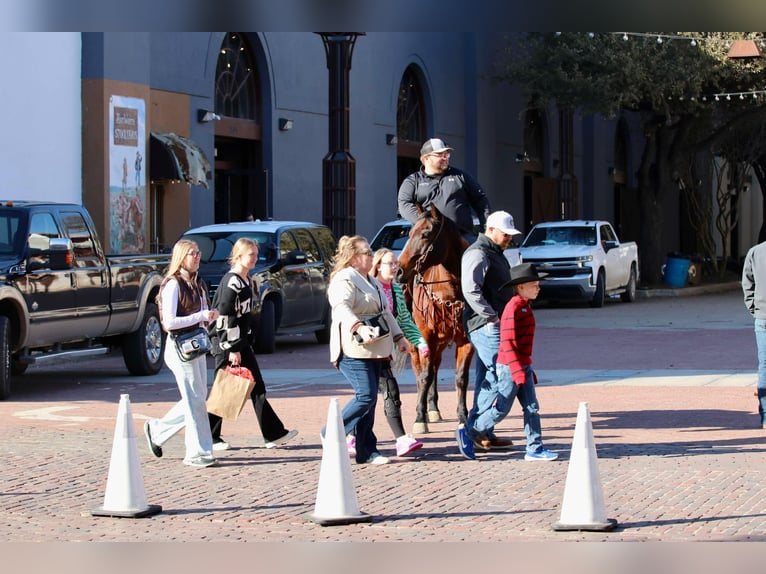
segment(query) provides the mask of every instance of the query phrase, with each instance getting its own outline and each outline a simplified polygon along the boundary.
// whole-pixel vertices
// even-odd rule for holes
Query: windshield
[[[259,246],[259,253],[258,264],[270,265],[276,262],[278,254],[273,233],[259,232],[248,233],[238,232],[221,232],[219,233],[191,234],[184,235],[184,239],[188,239],[196,242],[201,252],[201,261],[214,263],[227,262],[229,255],[234,244],[240,237],[247,237],[256,241]]]
[[[531,231],[529,235],[524,242],[523,246],[527,247],[549,245],[573,245],[592,246],[596,244],[596,231],[594,227],[588,226],[573,226],[569,227],[537,227]]]
[[[0,210],[0,255],[9,255],[22,253],[26,239],[25,235],[21,227],[21,218],[19,212],[8,210]]]

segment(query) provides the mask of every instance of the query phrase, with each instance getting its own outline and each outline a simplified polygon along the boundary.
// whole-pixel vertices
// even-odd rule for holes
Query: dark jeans
[[[241,365],[249,369],[255,381],[255,385],[250,396],[262,435],[267,442],[279,439],[288,432],[266,398],[266,390],[265,383],[252,348],[248,346],[241,352]],[[221,441],[222,418],[212,413],[208,413],[213,442]],[[216,372],[228,365],[228,354],[215,354],[215,368]]]

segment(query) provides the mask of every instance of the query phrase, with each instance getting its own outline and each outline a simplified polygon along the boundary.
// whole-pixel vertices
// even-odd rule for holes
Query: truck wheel
[[[0,400],[4,400],[10,397],[11,392],[10,345],[10,323],[7,317],[0,315]]]
[[[314,332],[318,343],[323,344],[328,344],[330,340],[331,330],[331,311],[329,305],[328,306],[323,319],[324,323],[324,327]]]
[[[596,290],[592,299],[590,305],[597,308],[602,307],[604,303],[605,293],[605,274],[603,270],[600,270],[597,277]]]
[[[266,300],[262,304],[258,329],[256,340],[256,352],[262,354],[272,354],[276,351],[275,334],[276,327],[275,308],[274,301]]]
[[[622,293],[621,296],[622,301],[627,302],[634,302],[636,298],[636,293],[637,283],[635,266],[631,265],[630,275],[628,283],[625,292]]]
[[[124,336],[122,346],[124,362],[128,370],[132,375],[139,376],[153,375],[159,372],[162,366],[165,338],[162,331],[157,305],[148,302],[143,320],[139,329]]]

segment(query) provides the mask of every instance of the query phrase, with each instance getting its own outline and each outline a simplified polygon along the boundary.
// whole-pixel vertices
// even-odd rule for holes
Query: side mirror
[[[51,269],[57,270],[70,269],[73,265],[73,248],[71,240],[67,238],[51,238],[48,251]]]
[[[303,264],[307,263],[307,257],[305,252],[301,250],[293,250],[288,253],[285,259],[286,264],[292,265]]]
[[[613,240],[608,240],[603,242],[604,250],[608,251],[618,246],[617,242]]]

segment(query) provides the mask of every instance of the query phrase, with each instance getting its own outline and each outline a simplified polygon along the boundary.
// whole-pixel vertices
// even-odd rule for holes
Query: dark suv
[[[294,221],[256,221],[209,225],[188,230],[182,237],[197,242],[201,252],[200,274],[207,283],[212,297],[225,273],[230,269],[228,258],[236,239],[247,236],[259,243],[259,258],[251,276],[255,283],[253,291],[260,295],[253,305],[253,329],[255,350],[260,353],[274,353],[276,335],[314,332],[319,343],[329,343],[331,316],[326,293],[337,242],[329,227],[308,222]]]

